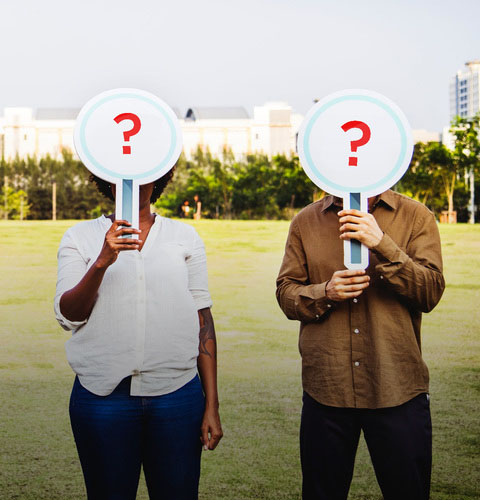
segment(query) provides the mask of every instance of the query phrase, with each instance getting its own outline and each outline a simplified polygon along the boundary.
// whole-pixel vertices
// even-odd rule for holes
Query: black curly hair
[[[151,195],[150,202],[153,204],[160,196],[169,182],[172,180],[174,173],[175,167],[174,167],[160,178],[154,181],[154,188]],[[102,179],[101,179],[93,174],[91,174],[89,179],[96,184],[98,191],[111,201],[115,201],[114,197],[111,190],[111,183]]]

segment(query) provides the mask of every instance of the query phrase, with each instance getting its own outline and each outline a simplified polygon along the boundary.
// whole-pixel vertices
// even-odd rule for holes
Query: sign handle
[[[131,227],[139,229],[139,184],[130,179],[120,179],[116,185],[116,218],[129,221],[132,225]],[[124,235],[125,238],[129,238],[138,239],[138,234],[129,235]]]
[[[356,240],[344,240],[344,264],[346,268],[351,270],[358,269],[367,269],[369,262],[368,248]],[[343,203],[344,209],[356,209],[364,212],[368,212],[368,198],[361,193],[348,193],[343,199]]]

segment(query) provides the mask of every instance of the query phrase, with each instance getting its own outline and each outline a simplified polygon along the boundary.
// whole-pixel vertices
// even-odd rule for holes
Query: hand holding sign
[[[116,219],[123,219],[132,223],[132,227],[139,228],[139,186],[157,180],[169,171],[175,164],[181,152],[182,146],[181,130],[175,114],[168,105],[154,95],[144,91],[135,89],[116,89],[101,93],[86,103],[78,115],[74,133],[75,147],[80,158],[87,168],[95,175],[111,183],[116,185]],[[139,238],[136,234],[131,237]]]
[[[379,94],[365,90],[346,90],[329,95],[321,100],[309,111],[300,128],[298,139],[298,149],[302,167],[313,182],[322,189],[343,199],[344,209],[355,209],[368,213],[368,198],[381,193],[396,183],[402,176],[408,167],[413,151],[413,143],[408,122],[401,110],[389,99]],[[349,269],[365,269],[368,265],[368,248],[354,240],[344,241],[344,264]]]

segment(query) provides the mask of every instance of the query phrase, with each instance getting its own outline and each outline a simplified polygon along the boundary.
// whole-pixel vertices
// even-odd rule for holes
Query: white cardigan
[[[61,295],[75,286],[98,257],[107,231],[113,222],[103,216],[94,220],[82,222],[68,229],[62,239],[58,252],[58,276],[54,306],[56,317],[63,329],[73,330],[72,337],[65,343],[68,361],[84,387],[98,395],[109,395],[123,378],[132,375],[130,395],[141,396],[162,395],[176,390],[195,377],[199,338],[198,310],[212,305],[208,287],[205,250],[201,239],[194,228],[186,224],[157,215],[141,251],[120,251],[117,261],[108,268],[98,291],[95,304],[88,320],[78,322],[70,321],[62,315],[59,305]]]

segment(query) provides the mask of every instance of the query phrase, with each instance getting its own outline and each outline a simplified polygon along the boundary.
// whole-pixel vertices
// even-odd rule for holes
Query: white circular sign
[[[298,138],[298,149],[302,167],[313,182],[325,191],[340,197],[345,197],[350,193],[361,193],[363,197],[370,197],[385,191],[397,182],[408,168],[413,150],[413,143],[410,126],[405,116],[398,106],[385,96],[371,91],[351,89],[334,93],[322,99],[311,108],[300,127]]]
[[[113,183],[118,183],[123,179],[131,179],[137,184],[145,184],[160,178],[174,166],[182,150],[182,134],[176,115],[166,103],[151,93],[137,89],[121,88],[104,92],[94,97],[84,105],[78,116],[74,133],[74,142],[77,153],[84,164],[92,173],[103,179]]]

